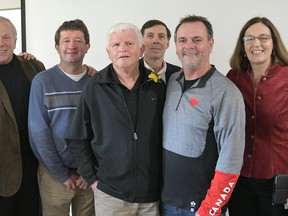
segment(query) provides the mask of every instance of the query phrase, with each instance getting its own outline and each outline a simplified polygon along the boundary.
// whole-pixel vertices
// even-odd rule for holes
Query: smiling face
[[[81,65],[84,57],[90,47],[90,43],[86,44],[86,43],[83,32],[79,30],[68,30],[66,31],[62,31],[60,34],[60,38],[59,45],[55,45],[55,47],[60,57],[60,66],[65,66],[78,64]]]
[[[254,40],[244,42],[244,46],[245,52],[251,64],[251,66],[256,65],[266,64],[267,66],[269,65],[271,61],[271,57],[273,49],[273,40],[272,38],[266,41],[261,43],[258,39],[255,38]],[[262,23],[258,23],[251,25],[245,32],[245,36],[252,36],[256,37],[263,36],[268,36],[266,35],[272,36],[270,30],[267,26]]]
[[[136,33],[132,30],[129,29],[118,32],[111,33],[111,34],[108,41],[107,52],[110,60],[111,60],[116,71],[119,70],[129,70],[129,68],[134,68],[138,65],[139,59],[143,54],[144,46],[141,46],[139,40],[136,35]]]
[[[7,21],[1,20],[0,23],[0,64],[7,64],[11,61],[13,57],[13,53],[16,46],[16,39],[14,33],[13,35],[13,30],[11,25]]]
[[[213,47],[214,42],[214,38],[208,39],[208,33],[205,25],[201,22],[188,22],[181,25],[177,31],[176,36],[176,52],[181,62],[184,69],[186,68],[193,71],[200,70],[208,65],[210,65],[209,61],[209,57]]]
[[[169,40],[167,35],[167,31],[164,25],[155,25],[155,26],[145,29],[144,32],[143,36],[144,40],[145,50],[144,54],[145,58],[154,59],[158,60],[159,59],[163,59],[164,57],[165,52],[169,46]]]

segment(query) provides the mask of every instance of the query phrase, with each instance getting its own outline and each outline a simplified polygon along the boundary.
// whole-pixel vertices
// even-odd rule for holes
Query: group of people
[[[288,67],[288,53],[275,26],[266,17],[256,17],[249,20],[241,30],[230,62],[231,68],[226,77],[210,62],[210,55],[213,49],[214,41],[212,24],[205,17],[190,15],[181,19],[174,32],[174,40],[181,67],[170,64],[164,60],[165,51],[169,48],[171,33],[165,24],[158,20],[149,20],[139,29],[131,23],[118,23],[108,31],[106,50],[111,63],[101,71],[88,73],[88,68],[83,64],[83,60],[90,47],[90,36],[86,25],[80,20],[65,21],[55,32],[55,46],[60,58],[60,63],[46,70],[41,62],[35,59],[27,60],[13,53],[17,37],[16,28],[7,18],[0,17],[0,212],[5,216],[69,215],[71,205],[72,216],[93,215],[100,216],[127,215],[156,216],[189,215],[194,216],[225,215],[228,207],[230,216],[283,216],[288,214],[283,205],[272,205],[273,176],[280,173],[288,173],[288,135],[284,135],[288,129],[286,88]]]

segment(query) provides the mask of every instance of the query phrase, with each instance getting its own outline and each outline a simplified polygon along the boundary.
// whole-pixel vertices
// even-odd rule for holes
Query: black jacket
[[[155,83],[148,78],[149,71],[144,68],[139,66],[141,72],[145,77],[139,91],[139,106],[136,132],[133,128],[133,124],[130,119],[126,103],[120,86],[113,77],[113,70],[112,65],[109,65],[93,77],[88,80],[83,89],[82,93],[76,113],[67,137],[68,144],[78,163],[78,172],[91,184],[98,179],[98,189],[114,197],[130,202],[153,202],[159,200],[160,196],[162,180],[162,113],[164,104],[166,87],[164,82]]]

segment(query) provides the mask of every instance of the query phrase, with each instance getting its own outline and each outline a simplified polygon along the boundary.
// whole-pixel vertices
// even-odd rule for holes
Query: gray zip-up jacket
[[[243,155],[245,139],[245,112],[243,99],[241,94],[237,87],[213,66],[210,70],[188,89],[183,92],[184,78],[183,72],[178,72],[172,75],[169,81],[167,89],[167,95],[164,108],[163,121],[163,143],[164,151],[163,155],[164,165],[164,186],[162,196],[163,202],[172,205],[190,210],[192,208],[196,211],[199,207],[204,199],[210,186],[211,181],[214,177],[215,171],[219,171],[222,173],[239,175],[243,161]]]

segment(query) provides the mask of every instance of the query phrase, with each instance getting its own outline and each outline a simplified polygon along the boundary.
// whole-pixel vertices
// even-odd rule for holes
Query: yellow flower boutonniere
[[[148,78],[148,81],[152,80],[156,83],[161,82],[161,79],[159,75],[155,72],[151,72],[148,76],[149,80]]]

